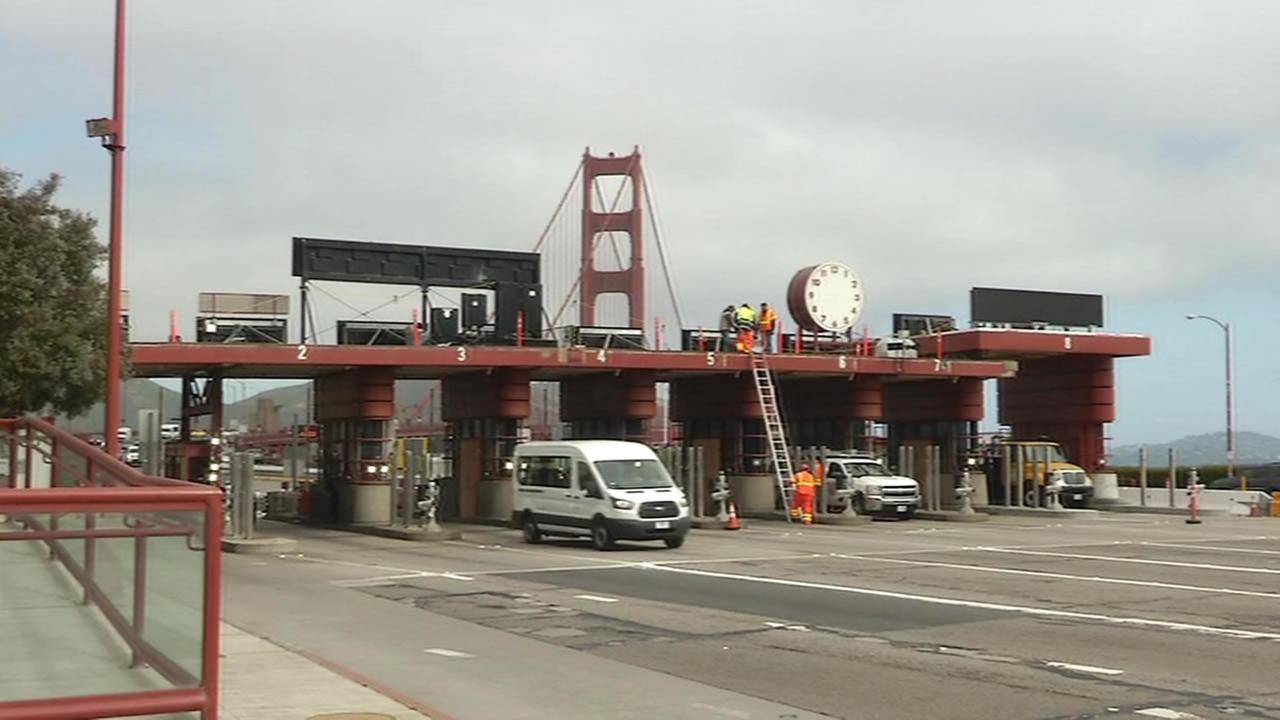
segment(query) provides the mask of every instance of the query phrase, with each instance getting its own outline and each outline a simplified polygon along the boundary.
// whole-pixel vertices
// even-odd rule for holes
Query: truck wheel
[[[614,540],[608,529],[603,522],[597,521],[591,531],[591,540],[594,548],[601,551],[608,550],[614,546]]]
[[[524,520],[522,525],[523,537],[524,541],[529,544],[539,544],[542,540],[543,536],[534,519],[532,513],[525,513]]]

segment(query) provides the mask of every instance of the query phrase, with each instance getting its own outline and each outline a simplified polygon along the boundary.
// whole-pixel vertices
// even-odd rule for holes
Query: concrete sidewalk
[[[306,720],[315,716],[334,715],[333,719],[370,720],[430,720],[426,716],[315,661],[224,623],[222,627],[222,652],[220,720]]]

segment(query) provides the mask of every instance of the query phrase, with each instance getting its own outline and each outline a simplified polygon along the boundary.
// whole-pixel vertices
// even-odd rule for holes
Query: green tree
[[[51,412],[72,416],[85,412],[103,395],[105,383],[106,303],[105,282],[94,274],[107,252],[94,238],[95,220],[85,213],[56,206],[53,199],[60,182],[56,173],[24,190],[19,189],[19,175],[0,167],[0,418],[35,412]]]

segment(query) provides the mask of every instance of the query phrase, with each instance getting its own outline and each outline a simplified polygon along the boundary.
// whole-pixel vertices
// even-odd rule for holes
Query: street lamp
[[[1232,354],[1231,331],[1230,323],[1222,321],[1210,316],[1199,314],[1190,314],[1185,317],[1189,320],[1202,319],[1210,321],[1217,325],[1224,331],[1225,341],[1225,392],[1226,402],[1227,466],[1228,478],[1234,478],[1235,466],[1235,453],[1232,392]]]
[[[92,138],[101,138],[102,144],[111,154],[111,194],[108,251],[108,275],[105,406],[103,435],[107,453],[114,457],[119,457],[119,440],[117,432],[121,410],[121,372],[122,338],[121,317],[122,213],[124,133],[124,106],[125,0],[115,0],[115,26],[113,110],[111,118],[94,118],[86,121],[86,134]]]

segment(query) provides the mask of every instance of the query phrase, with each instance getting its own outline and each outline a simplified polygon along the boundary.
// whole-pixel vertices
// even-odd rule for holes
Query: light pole
[[[115,27],[113,104],[112,117],[86,120],[86,129],[89,136],[102,138],[102,145],[111,153],[111,192],[108,255],[108,276],[105,407],[104,418],[104,440],[107,453],[114,457],[119,457],[119,440],[117,434],[120,418],[122,336],[121,319],[122,252],[121,248],[124,134],[125,0],[115,0]]]
[[[1232,348],[1230,323],[1222,321],[1210,316],[1199,314],[1190,314],[1186,316],[1188,320],[1202,319],[1210,321],[1217,325],[1224,331],[1225,341],[1225,394],[1226,402],[1227,466],[1228,478],[1234,478],[1235,464],[1235,453],[1232,392]]]

